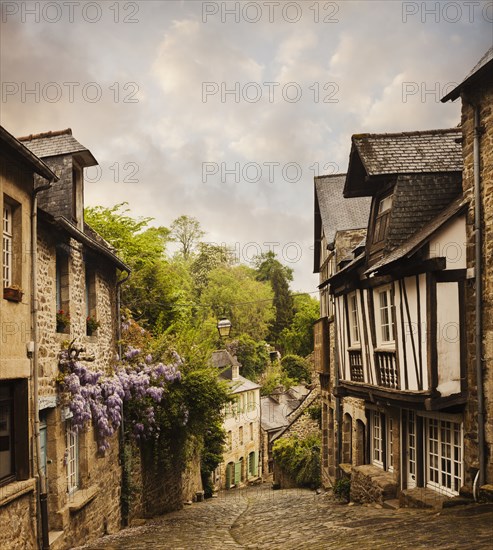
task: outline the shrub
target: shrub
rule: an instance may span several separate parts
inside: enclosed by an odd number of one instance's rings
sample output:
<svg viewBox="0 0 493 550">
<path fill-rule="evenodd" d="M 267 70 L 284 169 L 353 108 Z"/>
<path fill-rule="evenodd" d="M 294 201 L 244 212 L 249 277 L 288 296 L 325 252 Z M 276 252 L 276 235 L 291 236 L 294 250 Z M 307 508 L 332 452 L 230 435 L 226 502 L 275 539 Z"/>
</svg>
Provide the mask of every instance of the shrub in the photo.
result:
<svg viewBox="0 0 493 550">
<path fill-rule="evenodd" d="M 273 447 L 273 460 L 300 486 L 314 488 L 320 485 L 320 439 L 316 436 L 310 436 L 304 439 L 300 439 L 297 437 L 289 437 L 280 439 L 276 441 Z"/>
<path fill-rule="evenodd" d="M 333 490 L 335 496 L 341 501 L 345 502 L 349 502 L 350 498 L 350 491 L 351 483 L 350 479 L 346 477 L 342 477 L 335 482 Z"/>
<path fill-rule="evenodd" d="M 302 357 L 295 355 L 287 355 L 281 359 L 281 367 L 288 377 L 293 379 L 297 382 L 302 382 L 311 383 L 311 374 L 309 366 L 308 361 Z"/>
</svg>

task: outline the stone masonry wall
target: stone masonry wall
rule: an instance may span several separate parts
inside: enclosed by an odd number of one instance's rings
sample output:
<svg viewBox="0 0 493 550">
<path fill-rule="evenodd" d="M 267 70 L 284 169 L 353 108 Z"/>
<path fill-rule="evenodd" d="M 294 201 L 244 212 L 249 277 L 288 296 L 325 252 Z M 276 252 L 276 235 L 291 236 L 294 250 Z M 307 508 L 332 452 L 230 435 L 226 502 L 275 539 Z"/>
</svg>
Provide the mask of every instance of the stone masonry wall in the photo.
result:
<svg viewBox="0 0 493 550">
<path fill-rule="evenodd" d="M 482 220 L 483 240 L 482 261 L 483 293 L 483 371 L 485 406 L 485 435 L 487 451 L 486 455 L 487 469 L 486 483 L 493 483 L 493 260 L 493 105 L 493 80 L 490 75 L 489 81 L 476 89 L 468 92 L 467 97 L 463 97 L 462 118 L 464 166 L 463 179 L 464 194 L 470 201 L 467 217 L 467 268 L 474 268 L 474 187 L 473 154 L 474 110 L 470 103 L 480 105 L 480 123 L 483 129 L 480 139 L 480 170 L 482 205 L 483 213 Z M 466 407 L 464 436 L 465 456 L 465 483 L 470 486 L 479 465 L 477 439 L 477 386 L 475 360 L 475 287 L 474 280 L 467 280 L 466 285 L 467 361 L 468 402 Z"/>
<path fill-rule="evenodd" d="M 37 546 L 35 527 L 36 525 L 36 505 L 34 492 L 31 491 L 12 501 L 2 507 L 0 513 L 0 547 L 3 550 L 35 550 Z"/>
<path fill-rule="evenodd" d="M 117 531 L 120 527 L 120 503 L 121 469 L 119 465 L 119 444 L 117 434 L 112 439 L 110 448 L 102 457 L 98 452 L 95 434 L 92 427 L 79 434 L 79 487 L 70 497 L 67 492 L 66 443 L 66 428 L 63 402 L 57 388 L 58 360 L 61 347 L 71 341 L 85 349 L 81 357 L 93 358 L 94 367 L 109 372 L 116 353 L 115 338 L 115 268 L 101 257 L 95 269 L 96 318 L 102 324 L 93 336 L 86 335 L 85 272 L 85 251 L 81 244 L 60 234 L 55 234 L 52 228 L 41 225 L 38 242 L 39 335 L 40 400 L 49 403 L 41 412 L 47 423 L 47 466 L 49 525 L 50 530 L 63 531 L 63 536 L 57 540 L 56 548 L 61 549 L 79 545 L 103 534 Z M 56 244 L 63 239 L 66 243 L 65 250 L 69 251 L 67 281 L 67 288 L 62 290 L 62 299 L 68 306 L 70 314 L 70 327 L 63 333 L 56 333 Z"/>
</svg>

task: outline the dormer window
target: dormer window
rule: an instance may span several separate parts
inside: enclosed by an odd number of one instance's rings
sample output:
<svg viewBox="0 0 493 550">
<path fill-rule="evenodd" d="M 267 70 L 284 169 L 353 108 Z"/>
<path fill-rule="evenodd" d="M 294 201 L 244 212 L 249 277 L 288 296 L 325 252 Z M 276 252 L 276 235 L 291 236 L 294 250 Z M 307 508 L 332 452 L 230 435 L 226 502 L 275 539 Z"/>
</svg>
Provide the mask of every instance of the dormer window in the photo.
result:
<svg viewBox="0 0 493 550">
<path fill-rule="evenodd" d="M 387 231 L 390 217 L 390 213 L 392 205 L 392 195 L 388 195 L 381 199 L 378 205 L 376 217 L 375 221 L 375 225 L 373 237 L 373 243 L 375 244 L 383 242 L 385 238 Z"/>
</svg>

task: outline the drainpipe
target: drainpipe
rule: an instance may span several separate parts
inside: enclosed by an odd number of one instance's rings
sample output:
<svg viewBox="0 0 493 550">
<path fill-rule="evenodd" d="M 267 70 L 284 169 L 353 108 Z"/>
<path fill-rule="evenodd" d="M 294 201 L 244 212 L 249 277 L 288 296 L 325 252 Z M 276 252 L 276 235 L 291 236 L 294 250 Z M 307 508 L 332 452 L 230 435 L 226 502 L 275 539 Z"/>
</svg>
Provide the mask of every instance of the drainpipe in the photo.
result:
<svg viewBox="0 0 493 550">
<path fill-rule="evenodd" d="M 36 459 L 38 482 L 38 496 L 39 500 L 38 515 L 38 538 L 40 538 L 40 547 L 44 550 L 49 549 L 49 532 L 47 498 L 47 482 L 41 459 L 39 404 L 39 400 L 38 396 L 39 388 L 38 341 L 38 332 L 37 315 L 38 311 L 37 288 L 37 197 L 39 192 L 49 189 L 56 180 L 52 180 L 48 184 L 37 187 L 33 190 L 32 199 L 31 226 L 31 316 L 32 356 L 31 360 L 33 379 L 33 391 L 34 397 L 33 401 L 34 415 L 34 443 L 37 460 Z"/>
<path fill-rule="evenodd" d="M 128 493 L 129 487 L 129 479 L 130 473 L 127 462 L 125 450 L 124 423 L 123 404 L 122 402 L 120 433 L 120 462 L 122 470 L 121 477 L 122 492 Z M 130 271 L 127 271 L 125 277 L 117 282 L 116 286 L 117 290 L 116 317 L 117 315 L 117 343 L 119 360 L 122 360 L 122 352 L 123 352 L 121 340 L 121 286 L 130 276 Z M 122 524 L 124 527 L 128 526 L 128 510 L 124 510 L 124 516 L 122 513 Z"/>
<path fill-rule="evenodd" d="M 342 442 L 341 433 L 341 421 L 342 417 L 341 404 L 341 398 L 336 397 L 335 402 L 337 430 L 336 432 L 335 475 L 337 480 L 339 477 L 339 465 L 341 461 Z M 338 320 L 336 314 L 337 312 L 334 306 L 334 347 L 335 351 L 334 356 L 334 386 L 339 387 L 339 359 L 338 352 L 339 354 L 338 337 Z"/>
<path fill-rule="evenodd" d="M 475 354 L 478 400 L 478 443 L 479 465 L 479 478 L 478 486 L 481 487 L 485 482 L 485 449 L 484 426 L 484 398 L 482 365 L 483 361 L 482 352 L 482 338 L 483 334 L 482 319 L 482 300 L 483 296 L 482 281 L 482 240 L 483 240 L 481 223 L 482 215 L 481 190 L 480 169 L 480 137 L 481 133 L 479 105 L 473 105 L 474 112 L 473 157 L 474 193 L 474 224 L 475 246 L 475 339 Z"/>
</svg>

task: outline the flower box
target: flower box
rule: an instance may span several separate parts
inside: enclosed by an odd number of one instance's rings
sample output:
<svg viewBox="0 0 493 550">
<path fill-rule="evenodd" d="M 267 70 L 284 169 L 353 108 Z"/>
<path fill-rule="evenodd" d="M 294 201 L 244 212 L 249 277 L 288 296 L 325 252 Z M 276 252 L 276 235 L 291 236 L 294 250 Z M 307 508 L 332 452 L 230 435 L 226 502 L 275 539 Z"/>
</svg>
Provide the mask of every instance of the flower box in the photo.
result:
<svg viewBox="0 0 493 550">
<path fill-rule="evenodd" d="M 6 300 L 14 302 L 22 302 L 23 292 L 20 288 L 13 287 L 5 287 L 3 290 L 3 296 Z"/>
</svg>

